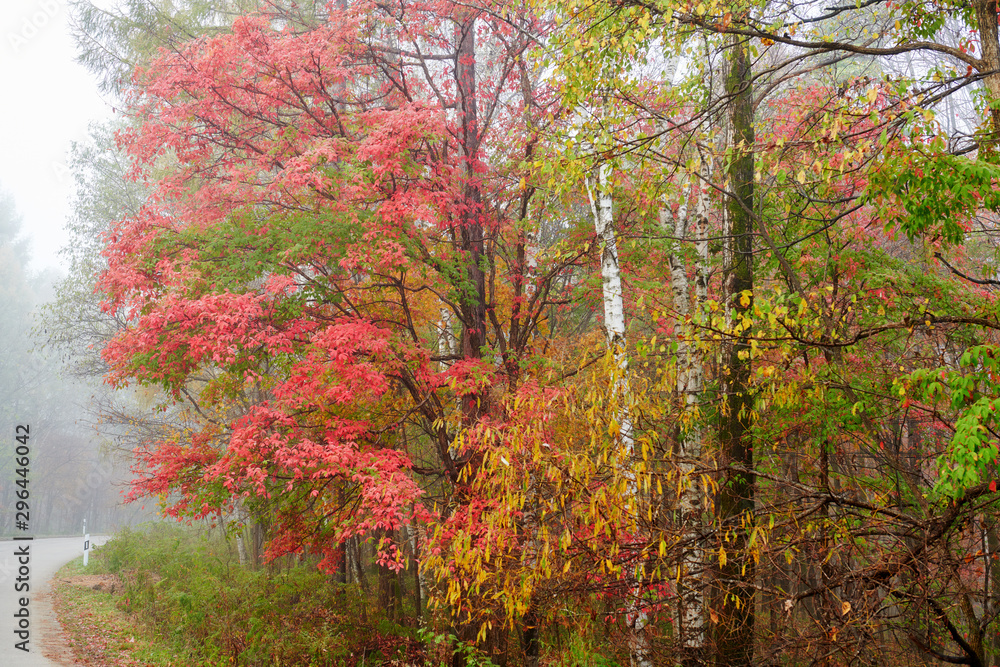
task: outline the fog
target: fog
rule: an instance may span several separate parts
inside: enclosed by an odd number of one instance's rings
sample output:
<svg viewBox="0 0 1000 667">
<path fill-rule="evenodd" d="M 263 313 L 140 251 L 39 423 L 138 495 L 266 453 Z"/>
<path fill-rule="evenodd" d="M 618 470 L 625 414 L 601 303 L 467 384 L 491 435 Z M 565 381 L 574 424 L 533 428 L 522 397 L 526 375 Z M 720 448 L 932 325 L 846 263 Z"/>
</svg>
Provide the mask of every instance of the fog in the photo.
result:
<svg viewBox="0 0 1000 667">
<path fill-rule="evenodd" d="M 45 346 L 52 334 L 42 317 L 45 303 L 54 297 L 54 283 L 67 272 L 67 260 L 59 251 L 70 241 L 65 229 L 75 188 L 69 157 L 73 143 L 86 141 L 89 125 L 113 117 L 113 107 L 102 98 L 92 75 L 74 61 L 75 51 L 69 28 L 69 6 L 60 0 L 14 1 L 0 5 L 0 85 L 5 94 L 0 114 L 0 250 L 0 396 L 0 534 L 73 534 L 81 532 L 84 518 L 93 532 L 103 532 L 153 516 L 151 507 L 121 505 L 121 496 L 130 475 L 125 457 L 115 454 L 113 442 L 98 433 L 94 406 L 107 392 L 97 377 L 71 378 L 64 367 L 65 351 Z"/>
<path fill-rule="evenodd" d="M 24 219 L 24 234 L 31 240 L 29 269 L 36 271 L 60 266 L 58 251 L 68 241 L 63 229 L 73 189 L 73 180 L 68 164 L 68 155 L 72 142 L 85 140 L 89 123 L 112 117 L 114 108 L 99 95 L 94 76 L 74 61 L 75 51 L 69 28 L 69 8 L 62 0 L 17 1 L 0 4 L 0 90 L 4 91 L 0 114 L 0 157 L 0 188 L 12 194 Z"/>
</svg>

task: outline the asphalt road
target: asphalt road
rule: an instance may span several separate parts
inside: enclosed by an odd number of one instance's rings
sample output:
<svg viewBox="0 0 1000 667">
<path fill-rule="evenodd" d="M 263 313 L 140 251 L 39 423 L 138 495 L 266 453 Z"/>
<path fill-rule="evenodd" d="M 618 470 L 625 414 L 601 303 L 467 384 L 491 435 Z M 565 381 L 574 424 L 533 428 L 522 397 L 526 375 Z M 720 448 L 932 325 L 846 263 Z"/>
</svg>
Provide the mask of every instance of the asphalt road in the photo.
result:
<svg viewBox="0 0 1000 667">
<path fill-rule="evenodd" d="M 68 538 L 49 538 L 18 541 L 0 541 L 0 667 L 62 667 L 73 663 L 45 657 L 43 652 L 53 656 L 68 655 L 65 650 L 57 650 L 63 640 L 48 595 L 49 581 L 61 566 L 83 554 L 83 537 Z M 103 543 L 107 538 L 94 536 L 92 546 Z M 21 604 L 24 601 L 28 602 L 26 616 Z M 28 651 L 19 650 L 18 643 Z M 25 578 L 25 559 L 28 574 Z"/>
</svg>

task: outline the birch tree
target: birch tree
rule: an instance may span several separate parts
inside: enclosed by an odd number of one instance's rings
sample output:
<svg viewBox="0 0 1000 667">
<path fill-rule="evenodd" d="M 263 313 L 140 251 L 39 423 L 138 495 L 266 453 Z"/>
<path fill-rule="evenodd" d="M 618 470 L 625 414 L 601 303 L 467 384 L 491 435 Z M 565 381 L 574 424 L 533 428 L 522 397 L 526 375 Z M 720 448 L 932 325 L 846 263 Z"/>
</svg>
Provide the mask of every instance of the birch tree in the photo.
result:
<svg viewBox="0 0 1000 667">
<path fill-rule="evenodd" d="M 693 211 L 686 200 L 674 214 L 667 206 L 660 211 L 661 226 L 671 233 L 678 249 L 669 256 L 674 313 L 682 331 L 677 339 L 676 364 L 676 391 L 682 403 L 683 416 L 680 423 L 676 449 L 677 465 L 681 481 L 677 501 L 677 513 L 683 546 L 679 555 L 676 627 L 682 648 L 679 664 L 696 664 L 701 660 L 705 647 L 706 629 L 704 547 L 704 491 L 697 474 L 702 467 L 703 433 L 698 406 L 704 385 L 703 351 L 698 343 L 700 336 L 698 314 L 707 300 L 708 243 L 707 238 L 707 201 L 700 181 L 695 181 L 687 198 L 694 200 Z M 695 247 L 693 305 L 689 265 L 682 246 L 692 240 Z"/>
<path fill-rule="evenodd" d="M 629 367 L 622 282 L 614 223 L 611 175 L 612 167 L 606 163 L 598 166 L 596 177 L 587 186 L 597 239 L 600 245 L 602 296 L 605 332 L 610 353 L 613 357 L 615 374 L 612 380 L 615 384 L 614 395 L 618 402 L 618 432 L 628 496 L 625 500 L 627 511 L 637 514 L 640 510 L 639 488 L 634 471 L 629 470 L 635 456 L 632 421 L 629 409 Z M 652 667 L 649 642 L 646 632 L 649 617 L 643 601 L 643 568 L 640 560 L 626 605 L 626 620 L 631 666 L 636 667 Z"/>
</svg>

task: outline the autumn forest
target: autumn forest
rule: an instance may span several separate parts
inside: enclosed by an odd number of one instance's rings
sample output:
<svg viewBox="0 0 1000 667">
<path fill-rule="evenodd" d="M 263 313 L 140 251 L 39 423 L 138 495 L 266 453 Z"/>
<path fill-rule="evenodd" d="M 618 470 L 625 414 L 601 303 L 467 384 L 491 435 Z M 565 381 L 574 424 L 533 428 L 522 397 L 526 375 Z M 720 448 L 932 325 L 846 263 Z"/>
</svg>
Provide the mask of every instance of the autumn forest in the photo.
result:
<svg viewBox="0 0 1000 667">
<path fill-rule="evenodd" d="M 109 393 L 92 409 L 133 466 L 128 497 L 184 522 L 220 526 L 263 572 L 304 565 L 401 623 L 446 639 L 450 665 L 718 665 L 1000 665 L 1000 40 L 994 0 L 784 0 L 780 2 L 697 0 L 331 0 L 124 0 L 113 7 L 77 0 L 72 5 L 80 57 L 117 104 L 117 122 L 95 127 L 75 163 L 78 186 L 71 274 L 46 312 L 47 344 L 77 377 L 101 378 Z"/>
</svg>

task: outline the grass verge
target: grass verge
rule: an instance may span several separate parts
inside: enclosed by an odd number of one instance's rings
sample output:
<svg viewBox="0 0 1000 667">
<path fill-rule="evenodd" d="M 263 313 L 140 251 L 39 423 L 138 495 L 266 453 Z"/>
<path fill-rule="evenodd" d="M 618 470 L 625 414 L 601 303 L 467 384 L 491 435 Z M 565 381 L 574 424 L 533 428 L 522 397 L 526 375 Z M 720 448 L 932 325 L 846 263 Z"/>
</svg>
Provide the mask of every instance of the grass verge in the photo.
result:
<svg viewBox="0 0 1000 667">
<path fill-rule="evenodd" d="M 125 531 L 94 552 L 86 571 L 79 560 L 62 569 L 53 581 L 54 605 L 80 659 L 103 665 L 174 665 L 270 667 L 374 666 L 397 664 L 424 664 L 426 655 L 413 624 L 404 625 L 386 615 L 360 591 L 337 583 L 308 563 L 271 570 L 252 571 L 234 562 L 224 541 L 174 527 L 156 525 L 145 531 Z M 119 579 L 115 594 L 70 583 L 83 575 L 113 575 Z"/>
<path fill-rule="evenodd" d="M 146 632 L 137 619 L 119 609 L 120 599 L 109 592 L 73 583 L 74 578 L 96 573 L 94 566 L 84 569 L 81 557 L 64 566 L 52 580 L 52 597 L 55 610 L 77 658 L 87 663 L 112 667 L 132 667 L 139 666 L 172 667 L 178 664 Z"/>
<path fill-rule="evenodd" d="M 78 658 L 88 664 L 107 666 L 197 667 L 386 667 L 404 665 L 443 667 L 452 663 L 451 642 L 446 639 L 447 627 L 431 619 L 423 631 L 409 607 L 393 610 L 379 604 L 379 591 L 340 584 L 308 562 L 254 570 L 241 566 L 223 538 L 159 523 L 143 531 L 124 531 L 94 552 L 86 569 L 79 558 L 61 569 L 52 582 L 54 605 Z M 599 639 L 578 626 L 555 645 L 545 643 L 542 664 L 552 667 L 611 667 L 617 664 L 603 656 Z M 475 649 L 469 649 L 465 658 L 468 666 L 490 666 Z M 92 589 L 98 574 L 115 583 L 115 592 Z M 378 571 L 368 572 L 370 582 L 377 582 Z"/>
</svg>

